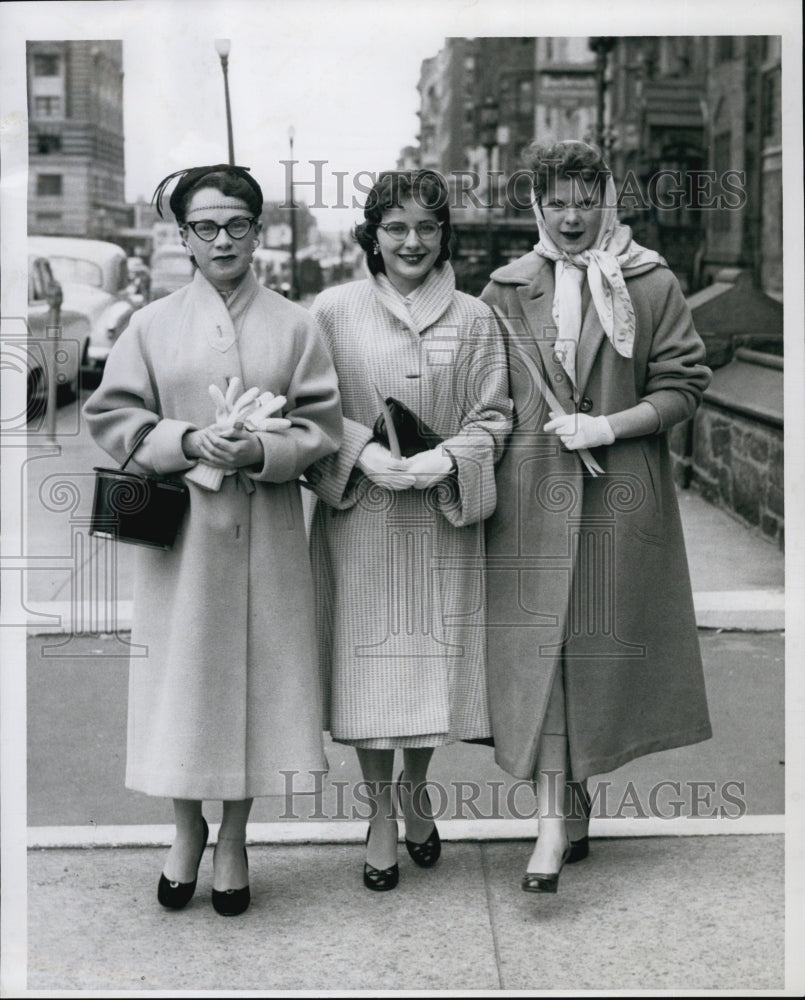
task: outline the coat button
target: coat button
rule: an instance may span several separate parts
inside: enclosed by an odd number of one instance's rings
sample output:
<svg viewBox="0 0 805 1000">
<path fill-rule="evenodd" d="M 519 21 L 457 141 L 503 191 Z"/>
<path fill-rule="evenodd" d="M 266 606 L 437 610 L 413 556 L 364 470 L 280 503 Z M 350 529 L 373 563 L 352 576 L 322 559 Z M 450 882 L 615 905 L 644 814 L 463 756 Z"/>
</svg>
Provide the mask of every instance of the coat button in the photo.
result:
<svg viewBox="0 0 805 1000">
<path fill-rule="evenodd" d="M 581 401 L 579 405 L 579 410 L 585 413 L 589 412 L 593 406 L 593 402 L 590 397 L 584 396 Z"/>
<path fill-rule="evenodd" d="M 553 361 L 557 364 L 562 364 L 563 360 L 563 355 L 560 351 L 553 352 Z"/>
</svg>

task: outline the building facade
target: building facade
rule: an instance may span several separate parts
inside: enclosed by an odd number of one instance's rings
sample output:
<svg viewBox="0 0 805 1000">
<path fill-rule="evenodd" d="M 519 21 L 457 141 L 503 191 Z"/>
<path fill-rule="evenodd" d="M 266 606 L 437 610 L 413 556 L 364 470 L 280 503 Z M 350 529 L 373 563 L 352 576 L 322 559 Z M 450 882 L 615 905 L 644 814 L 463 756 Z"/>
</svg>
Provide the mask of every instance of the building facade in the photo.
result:
<svg viewBox="0 0 805 1000">
<path fill-rule="evenodd" d="M 106 239 L 130 223 L 131 213 L 125 202 L 122 41 L 31 41 L 27 43 L 27 73 L 29 128 L 29 164 L 28 227 L 31 234 L 71 235 Z"/>
</svg>

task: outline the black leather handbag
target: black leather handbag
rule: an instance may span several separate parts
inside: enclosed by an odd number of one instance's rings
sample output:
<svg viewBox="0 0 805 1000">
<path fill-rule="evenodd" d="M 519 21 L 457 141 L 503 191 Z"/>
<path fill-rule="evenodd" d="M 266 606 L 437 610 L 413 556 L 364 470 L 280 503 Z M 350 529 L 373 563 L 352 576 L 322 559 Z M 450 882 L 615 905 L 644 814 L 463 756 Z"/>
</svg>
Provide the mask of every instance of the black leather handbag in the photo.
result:
<svg viewBox="0 0 805 1000">
<path fill-rule="evenodd" d="M 185 483 L 151 474 L 124 471 L 136 450 L 153 428 L 149 424 L 139 432 L 131 449 L 120 469 L 95 468 L 96 478 L 92 512 L 89 533 L 123 542 L 168 550 L 173 546 L 188 504 L 189 490 Z"/>
<path fill-rule="evenodd" d="M 392 420 L 399 444 L 401 456 L 406 458 L 436 447 L 445 440 L 427 426 L 417 415 L 404 404 L 393 397 L 387 397 L 384 401 Z M 381 414 L 373 427 L 374 439 L 388 448 L 390 447 L 389 437 L 387 432 L 385 415 Z"/>
</svg>

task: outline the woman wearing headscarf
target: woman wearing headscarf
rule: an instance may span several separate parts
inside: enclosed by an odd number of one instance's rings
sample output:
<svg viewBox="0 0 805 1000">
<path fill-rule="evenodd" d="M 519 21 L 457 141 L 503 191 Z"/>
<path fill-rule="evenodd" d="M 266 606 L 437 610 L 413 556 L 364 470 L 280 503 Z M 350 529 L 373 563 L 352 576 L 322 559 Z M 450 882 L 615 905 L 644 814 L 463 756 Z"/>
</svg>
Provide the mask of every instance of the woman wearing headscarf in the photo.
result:
<svg viewBox="0 0 805 1000">
<path fill-rule="evenodd" d="M 711 734 L 687 563 L 666 434 L 670 427 L 691 417 L 710 379 L 703 345 L 675 277 L 659 254 L 635 244 L 629 228 L 617 221 L 615 191 L 610 172 L 596 148 L 570 140 L 545 149 L 535 144 L 524 155 L 533 180 L 539 240 L 533 251 L 494 272 L 482 298 L 495 309 L 505 330 L 516 422 L 497 475 L 498 506 L 487 526 L 489 601 L 488 683 L 497 763 L 513 775 L 536 782 L 539 837 L 521 881 L 524 891 L 555 892 L 562 864 L 587 856 L 590 801 L 584 784 L 587 776 L 608 772 L 641 755 L 705 740 Z"/>
<path fill-rule="evenodd" d="M 314 631 L 313 593 L 298 478 L 308 465 L 339 447 L 342 423 L 335 371 L 310 313 L 258 284 L 250 266 L 261 228 L 262 190 L 245 167 L 214 165 L 177 172 L 164 180 L 154 194 L 159 211 L 167 185 L 178 178 L 169 200 L 182 242 L 197 268 L 190 284 L 137 312 L 109 356 L 101 382 L 83 410 L 94 439 L 120 462 L 144 428 L 152 428 L 133 456 L 140 469 L 186 479 L 190 504 L 173 550 L 137 549 L 129 695 L 126 785 L 133 790 L 172 798 L 177 832 L 159 881 L 158 898 L 164 906 L 180 910 L 192 897 L 208 833 L 201 800 L 223 800 L 223 812 L 214 855 L 213 906 L 222 915 L 238 915 L 250 904 L 245 829 L 253 797 L 284 792 L 283 771 L 326 770 L 321 737 L 321 699 Z M 257 420 L 256 403 L 265 409 Z"/>
<path fill-rule="evenodd" d="M 440 840 L 426 786 L 428 766 L 435 748 L 457 740 L 489 738 L 485 664 L 485 598 L 483 521 L 495 506 L 494 466 L 511 423 L 503 342 L 489 307 L 456 290 L 450 255 L 450 216 L 445 182 L 433 171 L 382 173 L 369 193 L 356 237 L 366 256 L 368 277 L 322 292 L 311 307 L 334 357 L 346 421 L 341 451 L 318 462 L 307 474 L 319 497 L 312 524 L 311 547 L 317 589 L 318 625 L 329 706 L 326 722 L 334 740 L 356 747 L 372 808 L 363 877 L 366 888 L 382 892 L 398 885 L 397 826 L 391 795 L 395 749 L 402 752 L 404 766 L 397 785 L 408 853 L 419 867 L 431 867 L 440 857 Z M 407 408 L 409 419 L 400 423 L 395 456 L 388 428 L 399 408 L 377 424 L 389 399 Z"/>
</svg>

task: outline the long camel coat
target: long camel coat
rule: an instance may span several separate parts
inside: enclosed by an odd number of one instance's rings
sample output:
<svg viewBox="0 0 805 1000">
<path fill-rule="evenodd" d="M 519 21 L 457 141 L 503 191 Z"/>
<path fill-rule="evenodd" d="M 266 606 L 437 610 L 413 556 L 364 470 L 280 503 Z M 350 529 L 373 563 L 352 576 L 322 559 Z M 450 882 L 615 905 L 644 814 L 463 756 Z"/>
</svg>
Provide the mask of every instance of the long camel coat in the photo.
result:
<svg viewBox="0 0 805 1000">
<path fill-rule="evenodd" d="M 703 347 L 676 279 L 665 266 L 647 265 L 623 273 L 637 319 L 633 358 L 620 357 L 605 336 L 585 282 L 582 327 L 577 359 L 577 395 L 552 347 L 557 333 L 552 315 L 554 264 L 533 252 L 494 272 L 481 297 L 509 319 L 507 352 L 516 423 L 497 473 L 498 505 L 487 525 L 489 616 L 488 677 L 496 761 L 520 779 L 533 777 L 544 715 L 555 671 L 563 664 L 570 763 L 573 778 L 607 772 L 638 756 L 703 740 L 711 735 L 687 562 L 665 430 L 692 415 L 710 378 Z M 535 370 L 549 384 L 567 412 L 611 415 L 647 399 L 659 413 L 659 432 L 592 451 L 605 473 L 594 477 L 584 471 L 579 457 L 541 429 L 551 417 L 534 378 Z"/>
<path fill-rule="evenodd" d="M 315 641 L 312 581 L 297 477 L 313 461 L 335 450 L 341 441 L 342 422 L 336 376 L 314 321 L 305 310 L 259 285 L 249 271 L 227 304 L 199 271 L 188 286 L 138 312 L 110 354 L 100 386 L 85 405 L 86 418 L 94 438 L 117 462 L 123 459 L 138 428 L 151 423 L 154 428 L 135 455 L 139 467 L 165 474 L 180 474 L 196 464 L 184 456 L 180 442 L 185 431 L 209 425 L 216 417 L 208 389 L 214 382 L 223 392 L 230 378 L 288 397 L 284 413 L 294 425 L 286 431 L 260 434 L 266 456 L 263 467 L 225 477 L 220 492 L 209 492 L 190 482 L 190 504 L 173 550 L 137 549 L 128 714 L 127 787 L 153 795 L 198 799 L 232 799 L 284 792 L 283 770 L 327 769 L 322 747 L 320 686 Z"/>
<path fill-rule="evenodd" d="M 315 509 L 311 537 L 322 661 L 330 697 L 326 721 L 334 739 L 374 746 L 436 745 L 459 739 L 488 737 L 490 732 L 485 671 L 485 595 L 483 522 L 495 505 L 494 465 L 511 424 L 503 342 L 489 308 L 455 289 L 452 267 L 446 263 L 433 271 L 413 295 L 414 330 L 391 289 L 384 294 L 375 277 L 323 291 L 312 306 L 339 374 L 345 420 L 344 442 L 338 454 L 321 460 L 308 474 L 320 498 Z M 380 409 L 374 387 L 408 405 L 444 442 L 458 469 L 455 475 L 428 490 L 389 491 L 376 486 L 356 469 L 357 457 L 370 438 Z"/>
</svg>

